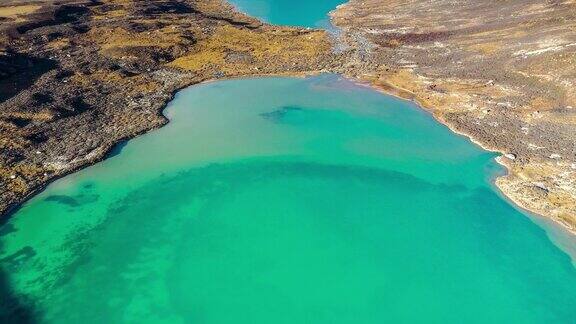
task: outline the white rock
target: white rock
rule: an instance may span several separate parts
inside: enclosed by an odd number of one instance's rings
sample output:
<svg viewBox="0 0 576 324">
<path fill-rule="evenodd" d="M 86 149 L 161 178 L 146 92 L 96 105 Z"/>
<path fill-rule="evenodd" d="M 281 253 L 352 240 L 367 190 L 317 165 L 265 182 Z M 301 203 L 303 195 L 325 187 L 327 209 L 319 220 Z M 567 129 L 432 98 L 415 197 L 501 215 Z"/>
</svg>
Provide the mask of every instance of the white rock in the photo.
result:
<svg viewBox="0 0 576 324">
<path fill-rule="evenodd" d="M 16 177 L 16 175 L 12 175 L 11 174 L 10 179 L 15 179 Z"/>
<path fill-rule="evenodd" d="M 506 153 L 508 154 L 503 155 L 507 158 L 511 160 L 515 160 L 516 159 L 516 155 L 512 153 Z"/>
<path fill-rule="evenodd" d="M 548 191 L 548 189 L 543 183 L 539 182 L 533 182 L 533 185 L 537 187 L 546 191 Z"/>
<path fill-rule="evenodd" d="M 557 159 L 561 158 L 561 155 L 557 154 L 551 154 L 549 157 L 552 159 Z"/>
</svg>

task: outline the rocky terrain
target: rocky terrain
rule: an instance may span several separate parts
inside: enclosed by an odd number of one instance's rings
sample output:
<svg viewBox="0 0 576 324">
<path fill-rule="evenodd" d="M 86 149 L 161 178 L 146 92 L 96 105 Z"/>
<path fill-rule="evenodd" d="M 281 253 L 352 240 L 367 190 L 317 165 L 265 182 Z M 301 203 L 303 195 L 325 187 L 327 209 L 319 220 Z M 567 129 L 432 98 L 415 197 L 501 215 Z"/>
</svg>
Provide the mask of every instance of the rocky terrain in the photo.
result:
<svg viewBox="0 0 576 324">
<path fill-rule="evenodd" d="M 323 31 L 269 26 L 234 11 L 231 6 L 221 0 L 145 0 L 37 1 L 13 0 L 0 3 L 0 213 L 4 215 L 52 180 L 102 159 L 116 143 L 167 123 L 161 111 L 177 89 L 206 80 L 256 74 L 311 73 L 338 65 L 331 54 L 331 43 Z"/>
<path fill-rule="evenodd" d="M 343 29 L 342 39 L 348 46 L 358 49 L 355 59 L 347 63 L 345 71 L 348 75 L 370 83 L 387 92 L 415 100 L 455 131 L 466 135 L 484 147 L 505 154 L 498 160 L 510 170 L 508 175 L 497 179 L 496 183 L 503 192 L 519 205 L 538 214 L 551 217 L 573 231 L 576 225 L 576 1 L 568 0 L 539 1 L 535 0 L 465 0 L 456 2 L 445 0 L 430 1 L 418 0 L 352 0 L 332 13 L 333 23 Z"/>
</svg>

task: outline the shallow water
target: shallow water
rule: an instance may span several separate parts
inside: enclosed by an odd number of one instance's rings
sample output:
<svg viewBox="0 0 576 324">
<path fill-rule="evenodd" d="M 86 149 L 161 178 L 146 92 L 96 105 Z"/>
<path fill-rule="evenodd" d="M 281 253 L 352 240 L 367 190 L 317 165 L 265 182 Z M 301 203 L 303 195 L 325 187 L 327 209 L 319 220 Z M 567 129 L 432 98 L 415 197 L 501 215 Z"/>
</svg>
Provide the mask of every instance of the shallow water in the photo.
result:
<svg viewBox="0 0 576 324">
<path fill-rule="evenodd" d="M 131 141 L 113 158 L 60 180 L 29 202 L 2 228 L 0 260 L 7 294 L 0 309 L 5 313 L 20 306 L 20 312 L 10 315 L 43 323 L 361 323 L 406 322 L 478 323 L 493 322 L 536 323 L 570 323 L 576 310 L 576 271 L 569 258 L 548 240 L 544 231 L 498 196 L 489 180 L 502 171 L 489 154 L 454 134 L 409 103 L 385 96 L 332 75 L 310 78 L 262 78 L 216 82 L 192 87 L 180 92 L 165 111 L 172 122 L 165 127 Z"/>
</svg>

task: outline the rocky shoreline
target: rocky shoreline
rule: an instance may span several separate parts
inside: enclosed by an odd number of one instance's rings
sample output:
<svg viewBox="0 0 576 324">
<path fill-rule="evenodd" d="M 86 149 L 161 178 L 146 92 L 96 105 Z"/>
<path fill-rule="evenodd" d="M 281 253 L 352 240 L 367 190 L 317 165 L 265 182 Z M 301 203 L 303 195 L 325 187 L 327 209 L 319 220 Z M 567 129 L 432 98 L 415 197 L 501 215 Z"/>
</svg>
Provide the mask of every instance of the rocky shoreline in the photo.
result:
<svg viewBox="0 0 576 324">
<path fill-rule="evenodd" d="M 0 214 L 7 215 L 51 181 L 104 159 L 116 144 L 163 125 L 167 122 L 161 112 L 177 90 L 200 82 L 234 77 L 264 75 L 299 75 L 326 72 L 336 72 L 390 94 L 414 101 L 455 132 L 466 136 L 486 149 L 503 153 L 498 160 L 510 173 L 495 180 L 499 189 L 519 206 L 554 220 L 573 232 L 576 224 L 576 108 L 576 93 L 571 85 L 575 75 L 574 54 L 570 47 L 576 40 L 568 19 L 576 10 L 571 3 L 542 5 L 533 0 L 515 0 L 504 6 L 478 6 L 471 0 L 456 8 L 443 0 L 434 4 L 416 0 L 409 3 L 377 0 L 351 1 L 331 13 L 334 24 L 341 29 L 336 52 L 330 35 L 323 31 L 267 25 L 236 11 L 222 0 L 148 1 L 113 0 L 67 1 L 63 2 L 16 0 L 0 6 L 0 125 Z M 506 13 L 523 12 L 507 21 Z"/>
<path fill-rule="evenodd" d="M 45 187 L 49 182 L 104 159 L 115 144 L 164 125 L 167 121 L 161 112 L 177 90 L 203 81 L 242 76 L 312 73 L 331 69 L 340 63 L 331 53 L 331 43 L 324 31 L 271 26 L 237 12 L 228 3 L 218 0 L 170 1 L 115 1 L 89 1 L 45 2 L 31 7 L 27 1 L 14 2 L 0 8 L 0 16 L 8 8 L 24 8 L 15 17 L 2 17 L 0 28 L 0 72 L 4 85 L 0 98 L 0 214 L 8 215 L 24 201 Z"/>
<path fill-rule="evenodd" d="M 576 5 L 572 2 L 559 2 L 543 3 L 530 0 L 518 0 L 495 4 L 486 2 L 464 1 L 456 7 L 449 1 L 413 1 L 351 0 L 332 13 L 333 23 L 343 30 L 343 40 L 349 47 L 361 49 L 358 57 L 347 62 L 346 75 L 370 84 L 385 92 L 415 101 L 453 131 L 466 136 L 485 149 L 501 153 L 498 162 L 507 168 L 508 174 L 495 180 L 497 187 L 517 205 L 531 212 L 552 219 L 574 234 L 576 226 L 576 94 L 573 86 L 576 81 L 576 53 L 572 49 L 576 44 L 576 34 L 572 17 L 576 14 Z"/>
</svg>

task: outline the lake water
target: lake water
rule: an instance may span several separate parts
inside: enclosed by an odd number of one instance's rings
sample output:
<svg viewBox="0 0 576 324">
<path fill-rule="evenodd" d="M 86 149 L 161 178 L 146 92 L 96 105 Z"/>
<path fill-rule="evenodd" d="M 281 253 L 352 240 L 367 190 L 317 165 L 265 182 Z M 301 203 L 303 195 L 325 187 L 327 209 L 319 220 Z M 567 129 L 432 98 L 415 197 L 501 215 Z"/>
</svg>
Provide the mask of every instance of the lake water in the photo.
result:
<svg viewBox="0 0 576 324">
<path fill-rule="evenodd" d="M 263 78 L 230 80 L 199 85 L 180 91 L 165 112 L 171 122 L 163 128 L 137 138 L 120 147 L 110 159 L 55 182 L 28 203 L 0 228 L 0 320 L 7 323 L 355 323 L 573 323 L 576 307 L 576 272 L 569 257 L 548 239 L 545 231 L 496 194 L 490 179 L 504 171 L 493 161 L 494 156 L 456 135 L 411 104 L 356 85 L 333 74 L 307 78 Z"/>
<path fill-rule="evenodd" d="M 568 323 L 574 319 L 576 274 L 569 257 L 552 244 L 540 228 L 498 196 L 490 184 L 491 177 L 502 171 L 493 160 L 493 156 L 454 134 L 409 103 L 357 86 L 332 74 L 309 78 L 265 78 L 225 81 L 194 86 L 180 92 L 165 112 L 172 122 L 165 127 L 129 142 L 117 156 L 58 181 L 28 203 L 2 228 L 1 245 L 2 271 L 13 305 L 22 308 L 19 314 L 44 323 L 307 323 L 462 322 Z"/>
<path fill-rule="evenodd" d="M 325 28 L 330 25 L 327 14 L 341 4 L 346 2 L 346 0 L 231 0 L 229 2 L 236 6 L 241 11 L 249 14 L 266 22 L 279 25 L 285 25 L 309 27 L 313 28 L 320 27 Z"/>
</svg>

